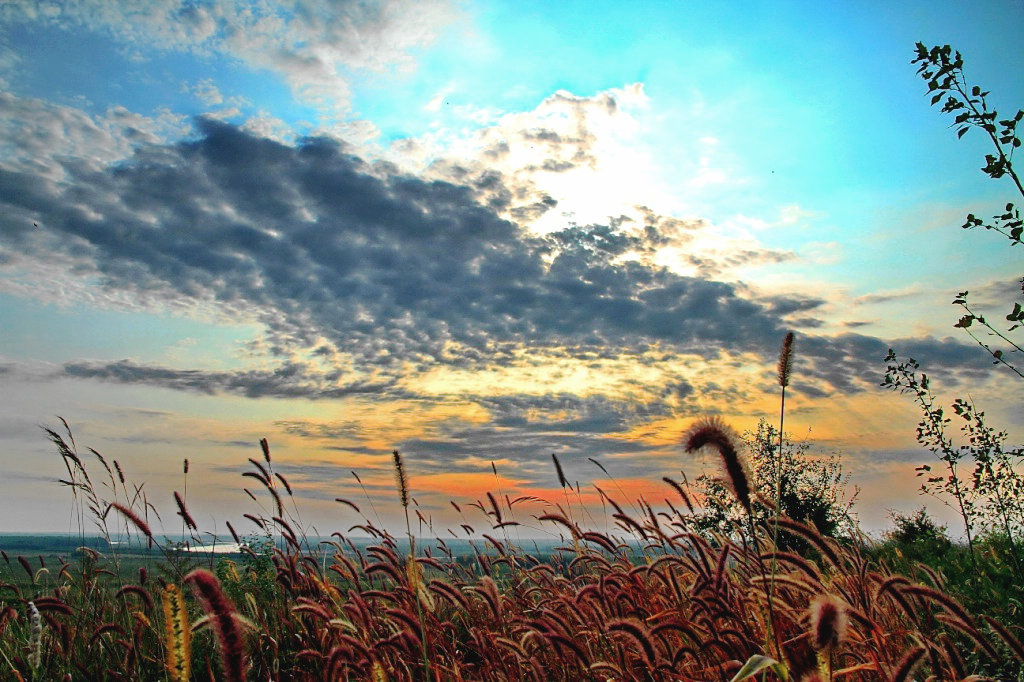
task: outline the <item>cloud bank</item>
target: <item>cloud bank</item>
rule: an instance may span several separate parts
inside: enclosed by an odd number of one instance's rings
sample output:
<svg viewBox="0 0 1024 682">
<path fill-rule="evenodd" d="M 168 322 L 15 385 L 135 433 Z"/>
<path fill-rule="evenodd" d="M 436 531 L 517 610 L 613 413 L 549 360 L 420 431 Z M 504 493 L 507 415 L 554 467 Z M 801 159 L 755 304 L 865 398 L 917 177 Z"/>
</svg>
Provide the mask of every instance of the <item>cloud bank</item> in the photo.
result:
<svg viewBox="0 0 1024 682">
<path fill-rule="evenodd" d="M 813 320 L 824 300 L 801 293 L 760 297 L 737 284 L 681 275 L 638 257 L 679 234 L 680 225 L 653 218 L 641 229 L 622 230 L 616 224 L 577 226 L 537 235 L 502 217 L 500 174 L 469 185 L 410 175 L 385 162 L 368 163 L 339 140 L 311 137 L 287 146 L 215 120 L 199 119 L 196 138 L 163 145 L 143 140 L 125 160 L 112 164 L 83 163 L 75 157 L 52 159 L 62 168 L 60 176 L 24 165 L 0 167 L 1 232 L 6 269 L 31 260 L 66 259 L 71 270 L 107 288 L 180 309 L 203 302 L 233 317 L 259 320 L 267 330 L 266 346 L 283 361 L 270 371 L 204 373 L 143 366 L 127 361 L 104 365 L 81 361 L 66 364 L 66 374 L 183 389 L 248 395 L 332 397 L 356 391 L 389 389 L 402 376 L 440 366 L 475 369 L 513 363 L 523 349 L 581 359 L 643 354 L 655 346 L 706 359 L 748 354 L 770 363 L 789 320 Z M 803 336 L 800 346 L 801 368 L 819 393 L 860 391 L 874 381 L 888 344 L 877 338 L 847 334 L 835 337 Z M 934 361 L 957 372 L 984 372 L 964 344 L 926 339 L 913 342 Z M 316 369 L 316 359 L 330 362 L 331 370 Z"/>
</svg>

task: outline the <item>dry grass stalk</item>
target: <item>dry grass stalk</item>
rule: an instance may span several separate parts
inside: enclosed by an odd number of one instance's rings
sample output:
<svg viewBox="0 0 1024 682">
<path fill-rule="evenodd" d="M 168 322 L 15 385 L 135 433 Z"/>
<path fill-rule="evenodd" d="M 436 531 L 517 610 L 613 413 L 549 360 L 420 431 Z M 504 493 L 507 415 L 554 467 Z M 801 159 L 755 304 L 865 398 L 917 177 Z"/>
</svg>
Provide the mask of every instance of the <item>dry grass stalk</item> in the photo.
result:
<svg viewBox="0 0 1024 682">
<path fill-rule="evenodd" d="M 198 661 L 197 674 L 315 682 L 319 679 L 484 679 L 611 678 L 618 679 L 729 679 L 750 656 L 778 642 L 790 679 L 889 680 L 892 673 L 912 680 L 915 667 L 926 663 L 938 679 L 964 679 L 985 669 L 994 653 L 1007 658 L 995 635 L 1020 657 L 1017 633 L 989 620 L 982 637 L 981 619 L 889 572 L 884 565 L 867 564 L 856 548 L 833 544 L 809 527 L 784 519 L 783 523 L 822 555 L 780 552 L 767 532 L 757 538 L 695 533 L 678 518 L 638 501 L 641 513 L 630 516 L 617 507 L 623 526 L 648 538 L 640 547 L 585 528 L 560 507 L 527 495 L 513 500 L 496 492 L 476 504 L 500 528 L 515 505 L 539 505 L 524 515 L 558 524 L 580 541 L 549 560 L 529 553 L 506 539 L 471 543 L 477 563 L 455 554 L 451 545 L 423 543 L 424 557 L 403 553 L 398 540 L 370 520 L 351 528 L 374 537 L 380 544 L 365 548 L 337 532 L 326 553 L 309 548 L 296 515 L 248 516 L 274 533 L 279 527 L 289 542 L 262 557 L 256 546 L 243 550 L 253 559 L 269 561 L 267 574 L 246 585 L 245 612 L 252 626 L 223 598 L 202 596 L 220 586 L 210 574 L 188 576 L 207 614 L 195 625 L 210 628 L 222 653 L 233 646 L 217 633 L 218 625 L 235 624 L 240 664 L 216 670 L 217 658 Z M 92 603 L 75 595 L 77 572 L 64 566 L 60 578 L 73 592 L 34 599 L 45 637 L 42 666 L 33 674 L 28 665 L 29 625 L 7 608 L 0 611 L 5 653 L 11 637 L 20 637 L 8 677 L 60 679 L 66 659 L 81 668 L 83 678 L 186 679 L 173 673 L 171 619 L 164 611 L 157 640 L 147 634 L 153 611 L 143 596 L 148 588 L 166 609 L 155 581 L 106 590 Z M 778 563 L 774 618 L 761 609 L 773 589 L 763 571 L 769 560 Z M 48 579 L 23 557 L 12 564 L 23 584 L 27 574 L 38 579 L 40 591 Z M 280 490 L 282 484 L 263 458 L 251 470 Z M 257 632 L 250 651 L 241 650 L 241 626 Z M 250 577 L 227 568 L 224 587 L 238 585 Z M 826 591 L 835 595 L 812 602 L 808 618 L 807 599 Z M 904 648 L 919 643 L 923 652 L 906 658 Z M 93 566 L 103 558 L 89 552 L 83 563 Z M 417 659 L 426 650 L 430 656 L 421 673 Z M 255 587 L 269 583 L 269 594 L 260 596 Z M 20 601 L 19 588 L 0 584 Z M 190 632 L 183 614 L 180 632 Z M 79 482 L 85 479 L 67 459 Z M 779 677 L 766 670 L 765 682 Z M 818 565 L 832 564 L 825 575 Z"/>
<path fill-rule="evenodd" d="M 27 606 L 29 617 L 30 629 L 29 656 L 28 661 L 33 671 L 41 666 L 42 659 L 42 617 L 36 605 L 33 601 L 28 601 Z"/>
</svg>

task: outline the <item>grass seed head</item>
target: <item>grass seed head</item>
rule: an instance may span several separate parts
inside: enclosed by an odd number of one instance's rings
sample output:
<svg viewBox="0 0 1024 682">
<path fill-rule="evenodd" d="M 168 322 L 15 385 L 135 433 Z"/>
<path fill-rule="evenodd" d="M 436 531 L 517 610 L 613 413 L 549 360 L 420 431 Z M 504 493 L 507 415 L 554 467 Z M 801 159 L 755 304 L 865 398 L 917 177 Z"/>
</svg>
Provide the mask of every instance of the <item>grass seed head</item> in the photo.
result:
<svg viewBox="0 0 1024 682">
<path fill-rule="evenodd" d="M 184 578 L 184 582 L 191 583 L 204 610 L 209 616 L 217 639 L 224 672 L 224 679 L 230 682 L 245 682 L 245 660 L 243 639 L 240 625 L 236 617 L 235 609 L 224 593 L 216 576 L 204 569 L 195 569 Z"/>
<path fill-rule="evenodd" d="M 177 515 L 181 516 L 187 527 L 193 530 L 197 530 L 197 525 L 194 519 L 188 511 L 183 499 L 177 491 L 174 491 L 173 495 L 177 506 L 179 510 Z"/>
<path fill-rule="evenodd" d="M 789 384 L 792 365 L 792 355 L 794 336 L 794 332 L 788 332 L 784 338 L 780 352 L 777 369 L 779 385 L 786 388 Z"/>
<path fill-rule="evenodd" d="M 719 452 L 727 477 L 727 481 L 737 499 L 749 514 L 751 510 L 752 484 L 753 479 L 745 458 L 737 448 L 738 438 L 730 427 L 718 417 L 705 417 L 696 421 L 684 435 L 684 447 L 687 452 L 694 452 L 706 446 L 711 446 Z"/>
<path fill-rule="evenodd" d="M 33 601 L 29 601 L 27 604 L 29 615 L 31 632 L 30 637 L 30 650 L 28 658 L 30 666 L 34 669 L 39 667 L 41 663 L 42 651 L 42 618 L 38 609 Z"/>
<path fill-rule="evenodd" d="M 164 641 L 166 652 L 166 669 L 172 682 L 187 682 L 191 665 L 191 628 L 183 596 L 178 586 L 173 583 L 167 583 L 161 595 L 161 602 L 164 619 Z"/>
<path fill-rule="evenodd" d="M 147 538 L 151 544 L 153 540 L 153 536 L 149 526 L 133 509 L 123 504 L 117 502 L 113 502 L 109 504 L 108 510 L 112 508 L 119 512 L 123 517 L 129 521 Z"/>
<path fill-rule="evenodd" d="M 811 603 L 809 609 L 811 643 L 815 650 L 822 651 L 829 651 L 833 649 L 846 639 L 848 630 L 848 610 L 846 604 L 836 596 L 823 594 L 815 598 Z"/>
<path fill-rule="evenodd" d="M 403 507 L 408 508 L 409 504 L 409 492 L 408 481 L 402 457 L 398 450 L 394 450 L 392 454 L 395 473 L 396 487 L 400 495 L 400 499 Z"/>
<path fill-rule="evenodd" d="M 560 486 L 565 487 L 571 487 L 565 475 L 561 465 L 556 455 L 553 453 L 551 454 Z"/>
</svg>

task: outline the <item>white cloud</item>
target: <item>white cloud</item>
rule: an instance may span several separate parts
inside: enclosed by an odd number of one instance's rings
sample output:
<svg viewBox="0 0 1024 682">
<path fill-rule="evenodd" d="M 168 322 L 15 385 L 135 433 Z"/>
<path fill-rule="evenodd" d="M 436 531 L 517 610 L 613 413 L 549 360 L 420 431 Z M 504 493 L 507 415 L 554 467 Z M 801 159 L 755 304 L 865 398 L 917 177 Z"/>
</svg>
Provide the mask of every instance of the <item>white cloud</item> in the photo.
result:
<svg viewBox="0 0 1024 682">
<path fill-rule="evenodd" d="M 796 206 L 782 207 L 774 220 L 739 215 L 716 224 L 680 210 L 677 186 L 667 184 L 654 160 L 658 153 L 645 136 L 650 123 L 659 116 L 640 83 L 583 96 L 560 91 L 543 100 L 535 109 L 498 115 L 491 125 L 468 132 L 441 127 L 421 137 L 397 140 L 379 156 L 410 172 L 476 186 L 486 195 L 492 185 L 497 189 L 489 195 L 490 204 L 504 216 L 534 234 L 554 233 L 573 225 L 613 225 L 617 231 L 640 239 L 641 249 L 623 254 L 618 258 L 666 268 L 678 274 L 739 281 L 754 268 L 772 267 L 797 259 L 791 250 L 764 248 L 756 233 L 770 227 L 788 224 L 811 215 Z M 717 152 L 717 138 L 694 138 L 689 156 L 679 157 L 679 166 L 692 168 L 692 181 L 700 183 L 713 170 L 706 156 Z M 448 87 L 438 93 L 435 99 L 450 95 Z"/>
<path fill-rule="evenodd" d="M 256 135 L 284 143 L 294 142 L 295 136 L 295 128 L 281 119 L 271 116 L 268 112 L 261 110 L 256 115 L 249 118 L 243 123 L 243 129 Z"/>
<path fill-rule="evenodd" d="M 352 71 L 382 72 L 390 68 L 409 70 L 415 66 L 409 50 L 433 42 L 441 28 L 456 18 L 456 6 L 445 0 L 383 0 L 364 2 L 336 2 L 332 0 L 300 0 L 272 5 L 239 0 L 218 0 L 200 5 L 184 5 L 177 0 L 153 0 L 143 3 L 123 3 L 104 0 L 83 0 L 34 8 L 29 2 L 0 7 L 0 19 L 3 23 L 41 21 L 69 30 L 89 29 L 106 33 L 123 45 L 202 54 L 224 54 L 240 60 L 252 67 L 271 70 L 284 78 L 296 96 L 318 109 L 325 125 L 343 119 L 348 111 L 351 94 L 348 79 Z M 204 87 L 204 95 L 216 100 L 215 91 Z"/>
<path fill-rule="evenodd" d="M 224 102 L 224 97 L 212 79 L 207 78 L 196 82 L 190 86 L 185 85 L 185 91 L 191 93 L 204 104 L 208 106 L 219 105 Z"/>
<path fill-rule="evenodd" d="M 54 180 L 63 177 L 65 164 L 71 162 L 97 167 L 128 157 L 136 145 L 158 143 L 182 137 L 190 131 L 186 119 L 165 109 L 159 110 L 156 116 L 146 117 L 119 106 L 111 107 L 103 114 L 95 117 L 73 107 L 53 104 L 34 98 L 22 98 L 0 91 L 0 166 L 31 170 Z"/>
<path fill-rule="evenodd" d="M 797 250 L 802 259 L 809 263 L 817 265 L 835 265 L 842 262 L 845 257 L 845 248 L 842 243 L 835 241 L 817 241 L 813 242 L 806 242 Z"/>
</svg>

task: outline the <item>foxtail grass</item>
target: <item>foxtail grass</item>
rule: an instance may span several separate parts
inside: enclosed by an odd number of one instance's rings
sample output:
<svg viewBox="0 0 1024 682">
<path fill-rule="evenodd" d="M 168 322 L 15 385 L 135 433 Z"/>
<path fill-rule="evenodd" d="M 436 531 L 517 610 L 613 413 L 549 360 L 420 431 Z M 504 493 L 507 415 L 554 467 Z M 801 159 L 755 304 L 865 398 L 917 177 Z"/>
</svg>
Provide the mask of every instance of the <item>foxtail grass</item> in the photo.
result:
<svg viewBox="0 0 1024 682">
<path fill-rule="evenodd" d="M 794 334 L 791 330 L 785 336 L 781 345 L 777 368 L 777 379 L 781 390 L 778 449 L 776 453 L 774 504 L 775 509 L 772 536 L 772 545 L 777 552 L 778 544 L 779 518 L 782 514 L 783 476 L 782 461 L 783 457 L 785 405 L 786 389 L 790 382 L 793 360 L 793 352 Z M 770 618 L 773 618 L 774 609 L 775 581 L 778 565 L 773 551 L 771 567 L 771 579 L 767 596 Z M 776 642 L 777 650 L 781 651 L 780 644 Z"/>
<path fill-rule="evenodd" d="M 189 682 L 191 667 L 191 630 L 183 594 L 175 583 L 167 583 L 161 595 L 161 602 L 164 621 L 164 645 L 166 653 L 165 659 L 166 670 L 172 682 Z"/>
<path fill-rule="evenodd" d="M 224 679 L 228 682 L 244 682 L 246 678 L 244 642 L 241 630 L 234 607 L 224 593 L 216 576 L 204 569 L 196 569 L 187 575 L 183 581 L 191 584 L 203 609 L 209 617 L 216 637 Z"/>
<path fill-rule="evenodd" d="M 1008 670 L 1022 653 L 1017 621 L 985 618 L 947 591 L 937 573 L 926 586 L 893 573 L 885 563 L 867 565 L 856 547 L 833 543 L 811 526 L 782 517 L 778 528 L 807 541 L 792 551 L 779 551 L 766 525 L 746 534 L 709 532 L 684 522 L 685 508 L 668 513 L 641 500 L 642 512 L 631 516 L 609 499 L 621 531 L 598 532 L 558 504 L 529 495 L 482 494 L 477 503 L 452 503 L 456 512 L 476 505 L 497 527 L 509 521 L 513 510 L 576 540 L 573 546 L 529 553 L 494 535 L 462 557 L 438 537 L 436 546 L 411 530 L 411 485 L 402 456 L 392 453 L 398 501 L 405 512 L 409 554 L 401 537 L 366 519 L 348 530 L 369 535 L 369 547 L 338 531 L 324 553 L 300 541 L 303 526 L 290 513 L 249 515 L 269 532 L 278 528 L 288 542 L 263 554 L 252 545 L 235 565 L 224 558 L 216 575 L 200 569 L 168 584 L 167 569 L 117 589 L 100 584 L 105 558 L 85 551 L 82 573 L 46 558 L 46 565 L 60 580 L 59 590 L 51 591 L 34 558 L 0 564 L 19 585 L 0 583 L 0 657 L 5 679 L 117 678 L 182 680 L 192 676 L 222 679 L 374 679 L 416 680 L 503 679 L 729 679 L 744 671 L 766 682 L 833 679 L 872 682 L 914 678 L 959 679 Z M 741 456 L 725 425 L 714 420 L 696 425 L 686 445 L 715 447 L 724 459 Z M 215 635 L 192 638 L 190 654 L 183 651 L 189 628 L 183 584 L 189 584 L 205 615 L 193 624 Z M 32 669 L 29 599 L 40 615 L 42 660 Z M 265 455 L 253 472 L 281 488 Z M 765 577 L 769 559 L 778 562 L 774 583 Z M 758 497 L 753 479 L 747 479 L 750 504 Z M 65 459 L 80 482 L 86 480 L 72 459 Z M 775 613 L 765 617 L 766 597 L 771 593 Z M 783 654 L 774 656 L 769 642 L 777 641 Z"/>
<path fill-rule="evenodd" d="M 892 682 L 907 682 L 912 679 L 912 675 L 923 660 L 927 652 L 926 648 L 922 646 L 915 646 L 908 649 L 897 665 L 891 677 Z"/>
<path fill-rule="evenodd" d="M 718 452 L 726 477 L 726 482 L 737 500 L 750 517 L 751 509 L 753 479 L 745 458 L 737 447 L 738 438 L 730 427 L 718 417 L 713 416 L 698 419 L 684 435 L 684 448 L 686 452 L 695 452 L 709 445 Z"/>
<path fill-rule="evenodd" d="M 194 519 L 188 510 L 182 497 L 177 491 L 174 491 L 173 496 L 178 510 L 178 514 L 182 519 L 185 526 L 190 530 L 198 530 L 198 527 Z"/>
<path fill-rule="evenodd" d="M 33 601 L 28 601 L 27 607 L 31 632 L 29 643 L 29 652 L 28 661 L 31 668 L 34 671 L 40 667 L 42 660 L 42 617 L 39 610 Z"/>
<path fill-rule="evenodd" d="M 832 655 L 835 648 L 847 638 L 849 620 L 847 606 L 843 601 L 834 595 L 826 594 L 820 594 L 811 603 L 808 611 L 809 631 L 811 646 L 818 654 L 819 666 L 831 682 L 832 676 Z"/>
<path fill-rule="evenodd" d="M 409 505 L 410 499 L 408 478 L 402 456 L 398 450 L 393 450 L 392 455 L 396 487 L 405 517 L 409 547 L 406 568 L 407 576 L 416 606 L 419 623 L 422 662 L 425 678 L 430 679 L 430 667 L 427 644 L 427 632 L 424 617 L 421 593 L 426 593 L 416 559 L 415 541 L 411 528 L 411 523 L 409 513 Z"/>
</svg>

